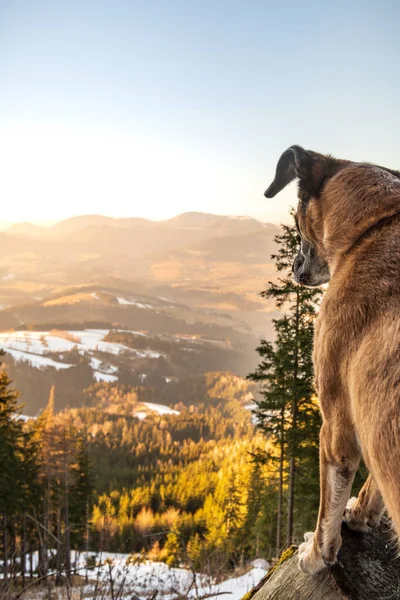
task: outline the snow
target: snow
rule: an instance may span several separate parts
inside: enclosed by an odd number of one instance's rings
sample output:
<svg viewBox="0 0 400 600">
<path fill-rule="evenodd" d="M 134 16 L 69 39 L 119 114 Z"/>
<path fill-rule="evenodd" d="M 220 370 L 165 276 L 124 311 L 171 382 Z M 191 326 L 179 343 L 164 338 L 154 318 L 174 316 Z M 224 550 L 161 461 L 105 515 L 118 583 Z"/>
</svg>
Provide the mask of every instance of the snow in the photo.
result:
<svg viewBox="0 0 400 600">
<path fill-rule="evenodd" d="M 58 362 L 53 360 L 49 358 L 17 350 L 6 348 L 7 352 L 14 357 L 15 361 L 21 361 L 28 362 L 34 367 L 39 368 L 48 366 L 58 369 L 66 369 L 71 367 L 74 365 Z"/>
<path fill-rule="evenodd" d="M 104 373 L 98 371 L 94 371 L 93 375 L 97 382 L 98 381 L 113 382 L 118 381 L 118 377 L 117 376 Z"/>
<path fill-rule="evenodd" d="M 128 349 L 121 344 L 114 343 L 103 341 L 105 336 L 109 333 L 109 330 L 99 329 L 87 329 L 83 331 L 69 331 L 70 334 L 79 339 L 78 347 L 86 351 L 90 351 L 97 350 L 101 352 L 109 353 L 117 355 Z"/>
<path fill-rule="evenodd" d="M 46 354 L 52 352 L 67 352 L 75 348 L 82 352 L 96 351 L 110 353 L 116 355 L 129 349 L 125 345 L 103 341 L 105 336 L 109 333 L 109 329 L 88 329 L 80 331 L 70 331 L 66 332 L 70 339 L 63 337 L 62 332 L 57 336 L 57 332 L 23 331 L 0 332 L 0 346 L 6 350 L 10 349 L 14 349 L 31 352 L 35 354 Z"/>
<path fill-rule="evenodd" d="M 140 404 L 144 406 L 150 411 L 162 415 L 180 415 L 179 411 L 177 411 L 165 405 L 155 403 L 143 402 Z M 149 412 L 142 411 L 138 411 L 133 413 L 136 417 L 142 420 L 149 416 Z"/>
<path fill-rule="evenodd" d="M 179 411 L 174 410 L 167 406 L 160 404 L 154 403 L 144 402 L 141 404 L 145 405 L 148 409 L 156 412 L 159 414 L 167 414 L 180 415 Z"/>
<path fill-rule="evenodd" d="M 118 367 L 109 363 L 109 358 L 109 354 L 117 356 L 122 353 L 128 353 L 139 358 L 156 359 L 163 355 L 151 350 L 136 350 L 119 343 L 103 341 L 110 330 L 106 329 L 87 329 L 75 331 L 71 330 L 67 331 L 12 331 L 0 332 L 0 347 L 14 357 L 18 361 L 28 361 L 35 367 L 49 366 L 59 369 L 65 369 L 74 365 L 61 362 L 57 359 L 62 358 L 64 354 L 76 349 L 82 355 L 88 356 L 96 381 L 115 381 L 119 378 L 115 375 L 118 371 Z M 108 355 L 106 360 L 93 356 L 93 353 L 102 353 Z M 147 337 L 141 332 L 122 330 L 132 334 Z M 58 357 L 45 356 L 56 352 Z"/>
<path fill-rule="evenodd" d="M 141 332 L 137 331 L 122 329 L 113 329 L 113 331 L 125 333 L 130 333 L 137 336 L 148 337 L 146 333 Z"/>
<path fill-rule="evenodd" d="M 99 371 L 103 373 L 110 374 L 115 373 L 118 371 L 118 367 L 115 366 L 94 357 L 90 357 L 90 364 L 93 370 Z"/>
<path fill-rule="evenodd" d="M 180 415 L 179 411 L 172 409 L 168 406 L 156 403 L 144 402 L 140 403 L 149 410 L 147 411 L 155 412 L 161 415 Z M 133 413 L 136 417 L 142 420 L 149 416 L 149 413 L 142 410 L 143 411 L 138 411 Z"/>
<path fill-rule="evenodd" d="M 163 355 L 162 354 L 154 351 L 148 350 L 132 350 L 134 349 L 131 350 L 137 354 L 137 356 L 144 358 L 144 357 L 153 358 L 158 358 Z"/>
<path fill-rule="evenodd" d="M 152 305 L 139 302 L 133 299 L 129 300 L 124 298 L 118 297 L 117 296 L 117 300 L 120 305 L 130 305 L 135 306 L 141 308 L 150 309 L 148 308 L 153 308 Z"/>
<path fill-rule="evenodd" d="M 14 416 L 15 420 L 20 420 L 26 422 L 30 420 L 36 420 L 36 417 L 22 414 L 15 414 Z"/>
<path fill-rule="evenodd" d="M 259 568 L 263 569 L 267 571 L 270 569 L 270 563 L 264 559 L 260 558 L 259 558 L 252 561 L 251 564 L 254 568 Z"/>
<path fill-rule="evenodd" d="M 217 594 L 223 593 L 230 600 L 239 600 L 257 584 L 267 572 L 265 569 L 257 568 L 253 568 L 252 570 L 237 578 L 232 578 L 218 584 L 202 588 L 203 593 L 212 593 L 216 595 L 209 596 L 209 600 L 216 600 L 221 597 Z M 195 590 L 187 597 L 191 598 L 195 598 Z"/>
<path fill-rule="evenodd" d="M 88 570 L 89 580 L 103 580 L 105 588 L 109 582 L 110 573 L 116 585 L 120 585 L 125 582 L 123 592 L 119 598 L 129 600 L 134 592 L 141 598 L 147 598 L 158 590 L 157 598 L 161 600 L 171 600 L 176 597 L 176 591 L 184 597 L 195 600 L 196 596 L 196 589 L 188 590 L 194 578 L 190 570 L 183 568 L 171 568 L 162 562 L 140 561 L 136 555 L 103 552 L 99 553 L 89 552 L 89 559 L 96 562 L 96 568 Z M 222 597 L 231 600 L 239 600 L 257 584 L 267 572 L 267 567 L 253 567 L 246 573 L 238 577 L 232 577 L 220 583 L 216 584 L 206 576 L 201 574 L 196 574 L 196 582 L 199 595 L 207 595 L 210 600 L 218 600 Z M 86 553 L 71 551 L 71 564 L 79 569 L 83 576 L 86 570 Z M 84 596 L 88 600 L 93 598 L 94 588 L 92 583 L 83 588 Z M 32 556 L 33 569 L 36 569 L 38 564 L 38 553 L 34 552 Z M 29 554 L 26 558 L 26 567 L 29 571 Z M 49 554 L 53 554 L 52 549 Z M 266 561 L 261 561 L 267 565 Z"/>
<path fill-rule="evenodd" d="M 147 561 L 135 564 L 135 557 L 123 554 L 102 553 L 101 555 L 96 555 L 96 560 L 103 565 L 100 569 L 106 580 L 109 576 L 109 565 L 103 563 L 110 562 L 112 575 L 117 582 L 124 578 L 126 582 L 124 598 L 130 598 L 133 591 L 141 597 L 143 592 L 147 595 L 158 590 L 158 598 L 165 600 L 171 600 L 177 596 L 175 590 L 188 599 L 196 599 L 196 589 L 188 590 L 194 578 L 190 570 L 182 568 L 170 568 L 165 563 Z M 218 584 L 214 584 L 207 576 L 200 574 L 196 575 L 198 591 L 199 595 L 208 595 L 209 600 L 216 600 L 223 596 L 231 600 L 239 600 L 257 584 L 268 571 L 264 568 L 253 568 L 242 576 L 228 579 Z M 85 566 L 85 558 L 82 554 L 77 561 Z"/>
<path fill-rule="evenodd" d="M 138 411 L 133 413 L 135 417 L 136 417 L 140 420 L 144 420 L 148 415 L 146 412 Z"/>
<path fill-rule="evenodd" d="M 251 411 L 255 411 L 256 407 L 257 409 L 257 404 L 254 402 L 244 405 L 244 409 Z M 254 425 L 256 425 L 258 421 L 257 419 L 257 415 L 253 412 L 253 413 L 251 416 L 251 420 Z"/>
<path fill-rule="evenodd" d="M 134 305 L 135 303 L 131 301 L 127 300 L 124 298 L 122 298 L 118 297 L 117 300 L 119 304 L 124 305 Z"/>
<path fill-rule="evenodd" d="M 26 331 L 13 331 L 11 332 L 0 332 L 0 346 L 6 350 L 13 349 L 36 354 L 43 354 L 51 352 L 68 352 L 78 344 L 63 337 L 48 332 Z"/>
</svg>

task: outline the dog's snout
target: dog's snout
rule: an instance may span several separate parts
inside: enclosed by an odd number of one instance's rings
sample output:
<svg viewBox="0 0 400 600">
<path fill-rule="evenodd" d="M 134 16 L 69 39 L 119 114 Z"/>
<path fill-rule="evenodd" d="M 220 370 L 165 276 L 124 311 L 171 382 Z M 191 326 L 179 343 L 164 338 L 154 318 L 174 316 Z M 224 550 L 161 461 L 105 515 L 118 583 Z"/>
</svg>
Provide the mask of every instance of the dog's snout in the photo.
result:
<svg viewBox="0 0 400 600">
<path fill-rule="evenodd" d="M 297 272 L 297 276 L 296 278 L 299 284 L 307 285 L 309 279 L 307 274 L 303 271 L 301 272 Z"/>
<path fill-rule="evenodd" d="M 293 272 L 297 271 L 303 264 L 305 259 L 304 260 L 304 256 L 302 256 L 300 252 L 299 253 L 295 258 L 293 262 L 292 269 Z"/>
</svg>

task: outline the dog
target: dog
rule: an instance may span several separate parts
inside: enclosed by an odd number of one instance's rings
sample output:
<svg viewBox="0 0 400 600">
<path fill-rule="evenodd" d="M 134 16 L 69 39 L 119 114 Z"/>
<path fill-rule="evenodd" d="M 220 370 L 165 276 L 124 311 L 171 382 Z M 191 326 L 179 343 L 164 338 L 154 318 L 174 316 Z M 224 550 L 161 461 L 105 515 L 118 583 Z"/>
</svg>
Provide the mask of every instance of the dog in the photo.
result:
<svg viewBox="0 0 400 600">
<path fill-rule="evenodd" d="M 296 222 L 300 236 L 300 249 L 293 265 L 293 275 L 296 282 L 308 286 L 317 286 L 329 282 L 316 320 L 313 355 L 315 384 L 323 420 L 320 435 L 320 508 L 315 532 L 306 534 L 299 548 L 299 566 L 305 572 L 315 574 L 336 562 L 341 543 L 341 526 L 343 518 L 351 529 L 365 531 L 379 523 L 386 506 L 396 533 L 400 537 L 400 172 L 371 164 L 348 161 L 306 150 L 296 144 L 284 152 L 278 162 L 274 180 L 265 192 L 265 197 L 272 198 L 294 179 L 298 179 L 298 200 Z M 370 474 L 357 499 L 349 500 L 353 481 L 362 454 Z"/>
</svg>

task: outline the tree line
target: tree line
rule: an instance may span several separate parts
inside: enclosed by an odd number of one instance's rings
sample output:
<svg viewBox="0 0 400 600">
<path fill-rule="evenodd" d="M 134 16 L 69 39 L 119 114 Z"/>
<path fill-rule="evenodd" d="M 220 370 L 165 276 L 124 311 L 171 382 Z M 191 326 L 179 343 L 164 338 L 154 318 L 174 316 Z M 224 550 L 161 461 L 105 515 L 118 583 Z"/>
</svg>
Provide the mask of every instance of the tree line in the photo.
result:
<svg viewBox="0 0 400 600">
<path fill-rule="evenodd" d="M 0 548 L 2 563 L 3 583 L 19 574 L 24 585 L 26 576 L 46 577 L 50 571 L 56 571 L 60 579 L 63 572 L 69 578 L 71 574 L 71 548 L 88 541 L 89 501 L 93 491 L 88 453 L 85 439 L 67 419 L 61 428 L 54 421 L 54 389 L 52 389 L 46 408 L 38 419 L 25 422 L 21 417 L 21 408 L 18 403 L 18 392 L 12 388 L 6 370 L 0 373 L 0 458 L 2 466 L 2 476 L 0 480 L 0 511 L 1 533 Z"/>
</svg>

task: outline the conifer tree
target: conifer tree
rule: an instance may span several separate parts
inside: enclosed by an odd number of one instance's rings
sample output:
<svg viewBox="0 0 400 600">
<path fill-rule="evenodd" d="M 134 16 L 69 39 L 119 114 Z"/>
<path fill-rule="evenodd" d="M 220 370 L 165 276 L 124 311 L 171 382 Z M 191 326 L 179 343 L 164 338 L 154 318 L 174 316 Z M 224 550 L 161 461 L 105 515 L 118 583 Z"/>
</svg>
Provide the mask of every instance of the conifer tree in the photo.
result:
<svg viewBox="0 0 400 600">
<path fill-rule="evenodd" d="M 17 417 L 20 412 L 20 408 L 18 404 L 18 392 L 10 388 L 10 382 L 6 371 L 2 370 L 0 373 L 0 463 L 2 466 L 2 475 L 0 479 L 0 513 L 4 515 L 10 514 L 15 508 L 17 499 L 16 495 L 18 491 L 15 485 L 15 477 L 20 469 L 20 459 L 17 449 L 23 436 L 22 424 Z"/>
<path fill-rule="evenodd" d="M 91 502 L 94 486 L 91 468 L 91 464 L 87 446 L 84 439 L 80 437 L 77 442 L 75 452 L 75 460 L 72 465 L 72 470 L 73 480 L 70 491 L 71 541 L 75 547 L 81 546 L 84 541 L 85 549 L 88 552 L 89 538 L 89 517 L 91 506 Z"/>
<path fill-rule="evenodd" d="M 297 254 L 300 240 L 295 226 L 283 225 L 281 234 L 274 238 L 278 245 L 278 252 L 273 257 L 278 272 L 283 273 L 276 283 L 270 282 L 267 288 L 261 295 L 266 298 L 275 300 L 275 304 L 283 312 L 282 317 L 273 320 L 276 337 L 274 344 L 263 339 L 257 349 L 262 359 L 255 372 L 249 375 L 250 380 L 262 383 L 262 398 L 257 401 L 256 413 L 259 425 L 271 438 L 276 448 L 279 464 L 277 522 L 277 536 L 276 547 L 279 552 L 281 545 L 281 528 L 283 509 L 283 488 L 286 479 L 288 492 L 287 501 L 287 527 L 286 546 L 293 542 L 294 526 L 296 477 L 305 460 L 310 466 L 312 457 L 318 465 L 318 459 L 316 455 L 319 426 L 319 413 L 313 389 L 312 347 L 314 322 L 317 304 L 321 294 L 320 288 L 306 288 L 296 283 L 292 277 L 291 270 L 294 259 Z M 270 459 L 271 455 L 263 458 Z"/>
<path fill-rule="evenodd" d="M 9 387 L 11 383 L 4 368 L 0 373 L 0 462 L 2 470 L 0 481 L 0 514 L 2 521 L 2 525 L 4 576 L 7 578 L 10 539 L 13 539 L 13 550 L 15 555 L 17 534 L 19 529 L 24 546 L 26 541 L 26 511 L 30 510 L 39 493 L 36 477 L 38 468 L 37 449 L 31 434 L 23 429 L 23 421 L 18 418 L 22 408 L 18 403 L 19 394 L 16 390 Z M 4 356 L 4 352 L 0 351 L 0 356 Z"/>
</svg>

